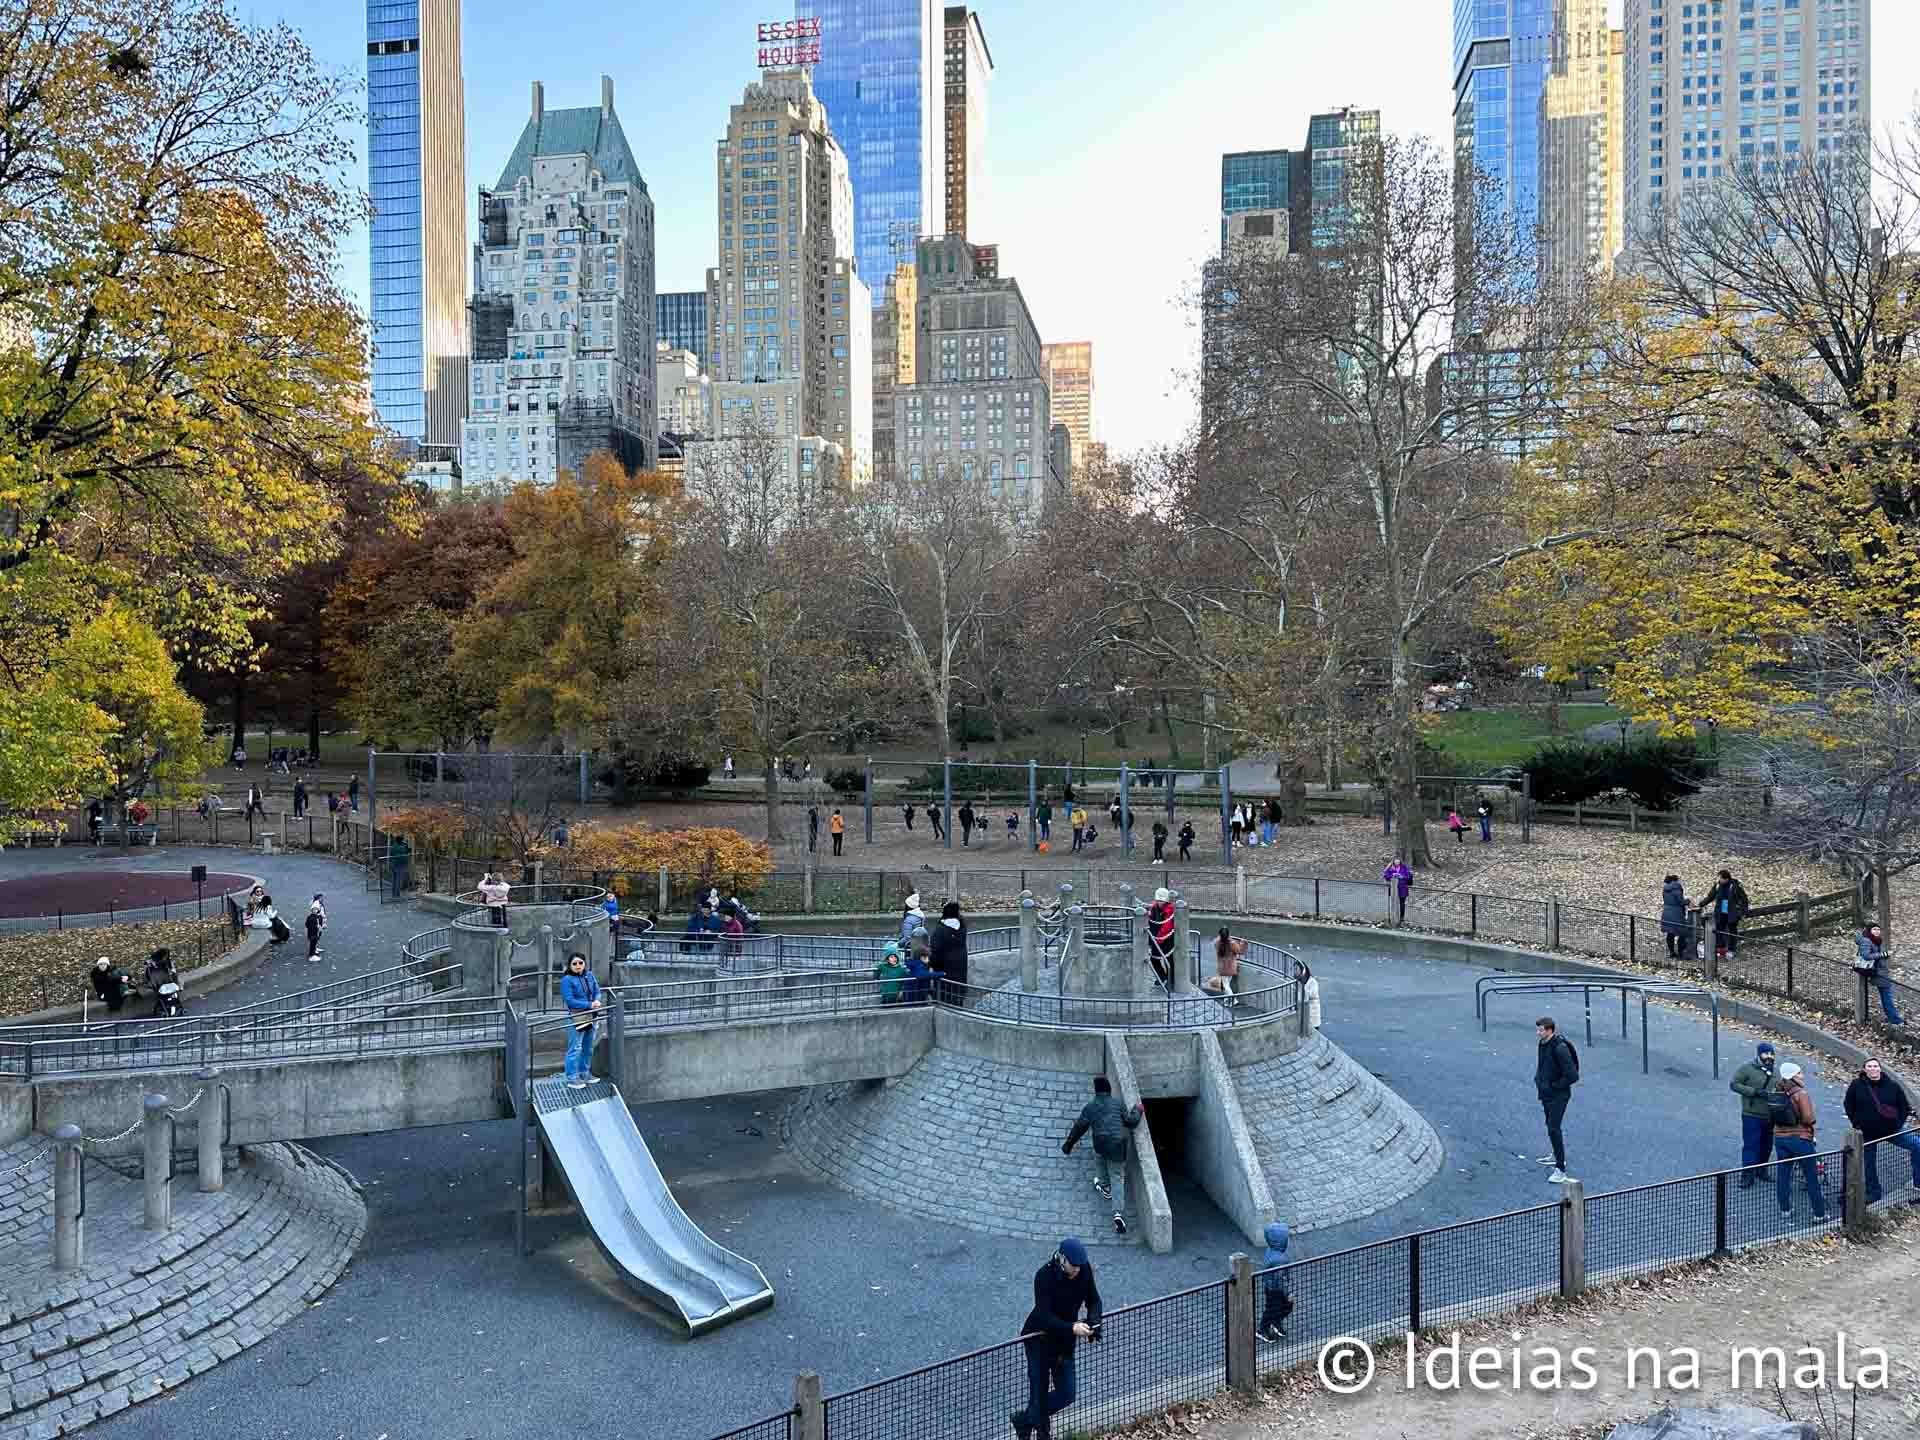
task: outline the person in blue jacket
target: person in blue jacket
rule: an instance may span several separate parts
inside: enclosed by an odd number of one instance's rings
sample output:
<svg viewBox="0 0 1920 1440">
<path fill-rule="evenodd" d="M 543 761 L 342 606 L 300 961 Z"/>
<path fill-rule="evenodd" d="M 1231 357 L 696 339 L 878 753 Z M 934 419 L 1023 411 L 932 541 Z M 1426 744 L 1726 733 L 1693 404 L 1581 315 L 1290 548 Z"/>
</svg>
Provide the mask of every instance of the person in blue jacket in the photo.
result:
<svg viewBox="0 0 1920 1440">
<path fill-rule="evenodd" d="M 1262 1267 L 1272 1272 L 1262 1277 L 1263 1301 L 1257 1332 L 1261 1338 L 1273 1343 L 1286 1338 L 1285 1320 L 1295 1307 L 1285 1283 L 1284 1272 L 1273 1268 L 1286 1265 L 1290 1234 L 1287 1225 L 1277 1221 L 1266 1225 L 1264 1233 L 1266 1247 L 1262 1256 Z"/>
<path fill-rule="evenodd" d="M 584 1089 L 589 1087 L 595 1028 L 598 1014 L 605 1007 L 598 981 L 588 968 L 587 956 L 575 952 L 568 959 L 566 972 L 561 981 L 561 997 L 572 1021 L 564 1066 L 565 1082 L 570 1089 Z"/>
<path fill-rule="evenodd" d="M 905 962 L 909 977 L 904 986 L 903 1004 L 924 1004 L 929 1001 L 935 972 L 930 967 L 925 956 L 917 947 L 909 949 Z"/>
</svg>

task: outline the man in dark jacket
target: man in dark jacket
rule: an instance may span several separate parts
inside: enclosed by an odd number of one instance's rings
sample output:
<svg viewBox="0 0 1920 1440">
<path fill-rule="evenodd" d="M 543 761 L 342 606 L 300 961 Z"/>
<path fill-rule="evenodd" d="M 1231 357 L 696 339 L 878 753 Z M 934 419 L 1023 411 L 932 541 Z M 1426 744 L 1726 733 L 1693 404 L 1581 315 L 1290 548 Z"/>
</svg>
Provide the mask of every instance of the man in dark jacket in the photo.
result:
<svg viewBox="0 0 1920 1440">
<path fill-rule="evenodd" d="M 1733 1077 L 1729 1088 L 1742 1098 L 1743 1138 L 1741 1188 L 1749 1188 L 1761 1177 L 1751 1168 L 1763 1164 L 1773 1152 L 1773 1130 L 1770 1097 L 1775 1089 L 1775 1051 L 1771 1043 L 1760 1042 L 1755 1058 L 1741 1066 Z"/>
<path fill-rule="evenodd" d="M 949 900 L 942 906 L 942 918 L 937 925 L 930 927 L 928 961 L 931 968 L 944 982 L 937 993 L 942 1002 L 958 1006 L 964 1005 L 968 971 L 966 930 L 958 902 Z"/>
<path fill-rule="evenodd" d="M 1669 959 L 1693 959 L 1688 942 L 1691 930 L 1683 884 L 1677 875 L 1668 874 L 1663 881 L 1661 923 Z"/>
<path fill-rule="evenodd" d="M 1879 1058 L 1869 1058 L 1845 1094 L 1844 1107 L 1850 1123 L 1868 1140 L 1865 1172 L 1867 1201 L 1871 1204 L 1884 1198 L 1878 1164 L 1880 1155 L 1896 1147 L 1907 1151 L 1912 1167 L 1911 1181 L 1916 1192 L 1912 1203 L 1920 1206 L 1920 1135 L 1906 1128 L 1913 1117 L 1912 1108 L 1901 1084 L 1885 1070 Z"/>
<path fill-rule="evenodd" d="M 1196 837 L 1196 833 L 1190 821 L 1183 821 L 1181 828 L 1178 833 L 1179 857 L 1182 861 L 1191 861 L 1191 847 Z"/>
<path fill-rule="evenodd" d="M 1096 1338 L 1103 1314 L 1102 1302 L 1084 1244 L 1076 1237 L 1063 1238 L 1056 1253 L 1034 1274 L 1034 1305 L 1021 1327 L 1028 1365 L 1029 1395 L 1027 1406 L 1012 1411 L 1009 1417 L 1019 1440 L 1051 1440 L 1051 1417 L 1072 1404 L 1076 1398 L 1075 1347 L 1078 1340 Z M 1084 1305 L 1086 1320 L 1078 1319 Z"/>
<path fill-rule="evenodd" d="M 1093 1080 L 1095 1096 L 1083 1109 L 1062 1145 L 1063 1154 L 1070 1154 L 1082 1136 L 1091 1131 L 1095 1165 L 1094 1187 L 1113 1205 L 1113 1223 L 1116 1233 L 1124 1235 L 1125 1173 L 1128 1141 L 1144 1114 L 1143 1102 L 1137 1102 L 1130 1112 L 1112 1092 L 1110 1080 L 1104 1075 Z"/>
<path fill-rule="evenodd" d="M 970 837 L 975 821 L 975 813 L 969 802 L 963 801 L 957 812 L 957 817 L 962 831 L 963 847 L 970 847 Z"/>
<path fill-rule="evenodd" d="M 1578 1060 L 1569 1041 L 1558 1035 L 1555 1020 L 1544 1015 L 1535 1022 L 1538 1047 L 1535 1081 L 1537 1094 L 1543 1108 L 1552 1154 L 1541 1160 L 1554 1166 L 1549 1178 L 1550 1183 L 1563 1184 L 1568 1178 L 1562 1124 L 1571 1096 L 1571 1087 L 1579 1078 Z"/>
<path fill-rule="evenodd" d="M 1741 883 L 1726 868 L 1718 871 L 1718 880 L 1708 895 L 1715 935 L 1716 958 L 1726 959 L 1737 951 L 1738 927 L 1750 908 L 1750 900 Z"/>
</svg>

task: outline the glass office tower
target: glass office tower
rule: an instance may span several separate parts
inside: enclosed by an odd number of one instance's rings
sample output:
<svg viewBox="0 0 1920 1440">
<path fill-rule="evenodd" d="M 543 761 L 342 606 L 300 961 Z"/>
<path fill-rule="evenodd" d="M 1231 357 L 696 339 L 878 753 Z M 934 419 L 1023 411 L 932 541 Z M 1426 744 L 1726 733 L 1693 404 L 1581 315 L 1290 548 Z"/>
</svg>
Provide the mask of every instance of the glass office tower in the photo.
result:
<svg viewBox="0 0 1920 1440">
<path fill-rule="evenodd" d="M 1553 0 L 1453 0 L 1454 157 L 1457 165 L 1472 164 L 1499 184 L 1506 212 L 1531 237 L 1539 224 L 1542 106 L 1552 55 Z"/>
<path fill-rule="evenodd" d="M 942 233 L 945 220 L 945 6 L 935 0 L 796 0 L 795 18 L 814 17 L 821 21 L 821 59 L 810 71 L 815 96 L 825 105 L 828 126 L 847 157 L 853 192 L 855 252 L 858 272 L 877 305 L 884 299 L 884 281 L 898 262 L 912 262 L 919 236 Z"/>
<path fill-rule="evenodd" d="M 415 445 L 458 446 L 467 403 L 466 306 L 466 185 L 460 0 L 368 0 L 369 190 L 375 211 L 370 230 L 370 285 L 374 402 L 380 422 Z"/>
<path fill-rule="evenodd" d="M 703 290 L 692 292 L 661 292 L 656 295 L 656 338 L 675 348 L 688 350 L 698 356 L 702 370 L 710 374 L 713 368 L 709 359 L 707 292 Z"/>
<path fill-rule="evenodd" d="M 1221 165 L 1221 254 L 1226 254 L 1229 215 L 1253 210 L 1290 210 L 1291 171 L 1298 162 L 1288 150 L 1223 153 Z"/>
</svg>

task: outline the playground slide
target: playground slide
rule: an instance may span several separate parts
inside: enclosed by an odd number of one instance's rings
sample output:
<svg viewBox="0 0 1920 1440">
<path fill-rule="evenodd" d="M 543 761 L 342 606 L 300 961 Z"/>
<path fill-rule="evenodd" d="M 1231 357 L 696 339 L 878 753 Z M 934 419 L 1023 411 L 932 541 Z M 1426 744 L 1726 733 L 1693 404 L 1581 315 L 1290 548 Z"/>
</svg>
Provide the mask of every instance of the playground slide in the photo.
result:
<svg viewBox="0 0 1920 1440">
<path fill-rule="evenodd" d="M 672 1196 L 616 1086 L 600 1080 L 583 1090 L 569 1090 L 558 1077 L 535 1081 L 531 1087 L 535 1115 L 602 1253 L 630 1287 L 694 1334 L 772 1305 L 773 1293 L 760 1269 L 714 1242 L 689 1219 Z"/>
</svg>

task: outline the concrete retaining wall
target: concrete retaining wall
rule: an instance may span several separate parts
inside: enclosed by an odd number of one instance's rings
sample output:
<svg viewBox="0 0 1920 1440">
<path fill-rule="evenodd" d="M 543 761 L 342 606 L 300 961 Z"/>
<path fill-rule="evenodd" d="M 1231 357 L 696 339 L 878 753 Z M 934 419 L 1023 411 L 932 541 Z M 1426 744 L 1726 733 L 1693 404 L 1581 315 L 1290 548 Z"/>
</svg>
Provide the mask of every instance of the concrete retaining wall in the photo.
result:
<svg viewBox="0 0 1920 1440">
<path fill-rule="evenodd" d="M 797 1022 L 774 1020 L 645 1032 L 628 1036 L 623 1092 L 630 1105 L 903 1076 L 933 1045 L 934 1013 L 924 1007 L 876 1009 Z"/>
<path fill-rule="evenodd" d="M 336 1058 L 232 1069 L 218 1076 L 231 1090 L 231 1140 L 237 1144 L 371 1132 L 499 1118 L 498 1051 L 489 1049 L 418 1054 Z M 36 1130 L 49 1134 L 62 1123 L 76 1123 L 89 1135 L 116 1135 L 141 1116 L 143 1095 L 163 1092 L 177 1105 L 185 1105 L 203 1085 L 190 1071 L 34 1082 L 37 1099 Z M 122 1148 L 133 1151 L 139 1144 L 138 1131 Z"/>
<path fill-rule="evenodd" d="M 1148 1120 L 1143 1116 L 1134 1133 L 1126 1163 L 1127 1189 L 1134 1203 L 1138 1225 L 1144 1229 L 1149 1249 L 1158 1254 L 1170 1253 L 1173 1235 L 1171 1209 Z M 1127 1036 L 1108 1034 L 1106 1072 L 1113 1083 L 1114 1092 L 1128 1108 L 1143 1098 L 1133 1069 Z"/>
<path fill-rule="evenodd" d="M 34 1096 L 32 1086 L 24 1084 L 0 1084 L 0 1146 L 14 1143 L 33 1132 Z"/>
<path fill-rule="evenodd" d="M 1187 1170 L 1223 1213 L 1233 1221 L 1251 1241 L 1262 1241 L 1265 1227 L 1278 1217 L 1275 1202 L 1241 1108 L 1240 1094 L 1215 1034 L 1201 1031 L 1196 1037 L 1199 1096 L 1188 1108 L 1186 1156 Z M 1331 1156 L 1322 1156 L 1315 1163 L 1337 1163 Z"/>
</svg>

